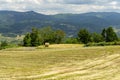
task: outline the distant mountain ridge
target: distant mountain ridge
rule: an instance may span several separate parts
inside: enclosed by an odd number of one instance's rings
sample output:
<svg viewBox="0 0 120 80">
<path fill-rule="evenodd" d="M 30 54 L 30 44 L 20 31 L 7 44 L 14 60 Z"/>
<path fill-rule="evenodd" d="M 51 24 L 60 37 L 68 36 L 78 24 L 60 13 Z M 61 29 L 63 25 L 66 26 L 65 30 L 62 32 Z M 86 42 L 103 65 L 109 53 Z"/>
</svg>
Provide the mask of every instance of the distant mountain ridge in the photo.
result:
<svg viewBox="0 0 120 80">
<path fill-rule="evenodd" d="M 50 15 L 46 15 L 34 12 L 34 11 L 23 12 L 9 11 L 0 11 L 0 33 L 7 35 L 25 34 L 26 32 L 30 31 L 32 27 L 36 27 L 39 28 L 47 26 L 51 26 L 54 29 L 60 29 L 64 30 L 67 34 L 69 36 L 74 36 L 78 34 L 76 34 L 81 28 L 85 28 L 92 32 L 100 32 L 103 28 L 107 27 L 112 26 L 117 29 L 120 29 L 120 13 L 112 12 L 94 12 L 79 14 L 62 14 Z"/>
</svg>

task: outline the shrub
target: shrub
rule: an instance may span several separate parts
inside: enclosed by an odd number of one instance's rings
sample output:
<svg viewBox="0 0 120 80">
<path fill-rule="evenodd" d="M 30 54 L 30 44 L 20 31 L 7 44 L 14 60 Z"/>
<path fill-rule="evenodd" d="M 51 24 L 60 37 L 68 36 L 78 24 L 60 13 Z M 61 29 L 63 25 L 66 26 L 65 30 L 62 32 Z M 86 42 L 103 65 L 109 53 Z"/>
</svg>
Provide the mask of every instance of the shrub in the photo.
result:
<svg viewBox="0 0 120 80">
<path fill-rule="evenodd" d="M 114 41 L 116 42 L 105 42 L 93 43 L 89 43 L 85 45 L 85 47 L 92 46 L 105 46 L 116 45 L 120 45 L 120 42 Z"/>
<path fill-rule="evenodd" d="M 0 49 L 4 49 L 7 48 L 8 44 L 7 41 L 2 41 L 0 45 Z"/>
<path fill-rule="evenodd" d="M 78 38 L 66 38 L 65 42 L 63 43 L 70 44 L 76 44 L 81 43 L 76 39 Z"/>
</svg>

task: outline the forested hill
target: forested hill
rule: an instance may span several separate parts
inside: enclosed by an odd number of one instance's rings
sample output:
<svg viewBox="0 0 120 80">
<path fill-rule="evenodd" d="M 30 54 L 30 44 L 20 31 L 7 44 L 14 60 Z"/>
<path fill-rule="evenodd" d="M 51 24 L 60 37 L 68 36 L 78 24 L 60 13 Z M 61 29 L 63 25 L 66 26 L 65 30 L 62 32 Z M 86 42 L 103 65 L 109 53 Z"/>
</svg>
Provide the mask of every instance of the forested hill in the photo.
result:
<svg viewBox="0 0 120 80">
<path fill-rule="evenodd" d="M 5 35 L 18 34 L 23 34 L 31 30 L 32 27 L 36 27 L 39 28 L 47 26 L 51 26 L 54 29 L 61 29 L 65 31 L 69 36 L 76 35 L 77 31 L 81 28 L 85 28 L 92 32 L 101 32 L 102 29 L 106 27 L 112 26 L 118 30 L 119 30 L 120 26 L 120 13 L 110 12 L 95 12 L 80 14 L 64 14 L 50 15 L 46 15 L 34 12 L 34 11 L 23 12 L 7 11 L 0 11 L 0 33 L 7 34 Z"/>
</svg>

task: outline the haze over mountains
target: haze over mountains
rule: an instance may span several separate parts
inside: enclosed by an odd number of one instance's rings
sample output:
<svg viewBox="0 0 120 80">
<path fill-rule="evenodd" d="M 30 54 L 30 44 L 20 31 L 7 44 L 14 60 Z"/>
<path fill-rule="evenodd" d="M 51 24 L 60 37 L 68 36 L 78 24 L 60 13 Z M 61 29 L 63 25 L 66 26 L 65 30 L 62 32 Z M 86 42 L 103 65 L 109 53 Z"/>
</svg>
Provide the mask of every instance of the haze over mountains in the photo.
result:
<svg viewBox="0 0 120 80">
<path fill-rule="evenodd" d="M 101 32 L 102 29 L 106 27 L 113 26 L 119 33 L 120 23 L 120 13 L 112 12 L 93 12 L 81 14 L 62 14 L 50 15 L 46 15 L 34 12 L 34 11 L 23 12 L 7 11 L 0 11 L 0 33 L 3 33 L 5 35 L 9 35 L 24 34 L 31 30 L 32 27 L 36 27 L 39 28 L 47 26 L 51 26 L 54 29 L 61 29 L 65 31 L 68 37 L 69 36 L 75 36 L 79 30 L 79 29 L 84 28 L 85 28 L 92 32 Z"/>
</svg>

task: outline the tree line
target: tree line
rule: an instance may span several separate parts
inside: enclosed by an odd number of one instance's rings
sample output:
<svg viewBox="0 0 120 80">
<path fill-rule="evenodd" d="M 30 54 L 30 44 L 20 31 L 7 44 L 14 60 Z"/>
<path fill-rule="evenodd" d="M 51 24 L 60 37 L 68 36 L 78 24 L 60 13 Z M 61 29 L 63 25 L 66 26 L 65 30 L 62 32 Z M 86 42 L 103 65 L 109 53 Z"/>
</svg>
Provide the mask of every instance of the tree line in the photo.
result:
<svg viewBox="0 0 120 80">
<path fill-rule="evenodd" d="M 78 40 L 85 44 L 92 42 L 98 43 L 99 42 L 104 42 L 102 41 L 107 42 L 109 42 L 118 41 L 118 37 L 113 28 L 112 27 L 108 27 L 108 28 L 105 29 L 105 27 L 100 34 L 98 33 L 91 33 L 86 29 L 81 29 L 78 33 Z"/>
<path fill-rule="evenodd" d="M 44 43 L 57 44 L 62 44 L 60 43 L 67 44 L 77 44 L 82 43 L 86 45 L 84 46 L 97 46 L 112 45 L 120 45 L 120 43 L 119 39 L 117 35 L 112 27 L 105 28 L 100 32 L 102 33 L 94 33 L 96 32 L 92 33 L 90 32 L 86 29 L 80 29 L 78 33 L 77 37 L 66 37 L 66 35 L 64 31 L 60 30 L 55 30 L 50 27 L 45 27 L 40 29 L 36 28 L 32 28 L 31 32 L 28 32 L 25 36 L 22 42 L 22 43 L 17 44 L 13 43 L 15 44 L 9 42 L 9 43 L 6 41 L 1 41 L 0 45 L 0 49 L 11 48 L 11 47 L 24 46 L 28 47 L 31 46 L 38 46 L 46 44 Z"/>
<path fill-rule="evenodd" d="M 26 34 L 23 40 L 23 45 L 26 46 L 38 46 L 46 43 L 47 42 L 52 43 L 50 44 L 54 43 L 57 44 L 61 43 L 63 39 L 65 36 L 65 32 L 61 30 L 54 30 L 50 27 L 45 27 L 40 29 L 34 28 L 32 28 L 32 31 Z"/>
<path fill-rule="evenodd" d="M 34 28 L 32 28 L 32 31 L 26 34 L 23 40 L 23 46 L 37 46 L 45 44 L 47 42 L 51 44 L 55 44 L 66 43 L 74 43 L 72 44 L 79 43 L 83 43 L 85 44 L 93 42 L 96 43 L 103 42 L 107 42 L 118 41 L 118 37 L 113 28 L 111 27 L 105 28 L 100 32 L 102 33 L 91 33 L 86 29 L 80 29 L 78 33 L 78 36 L 75 38 L 65 38 L 65 34 L 66 35 L 64 31 L 60 30 L 54 30 L 50 27 L 45 27 L 40 29 Z"/>
</svg>

